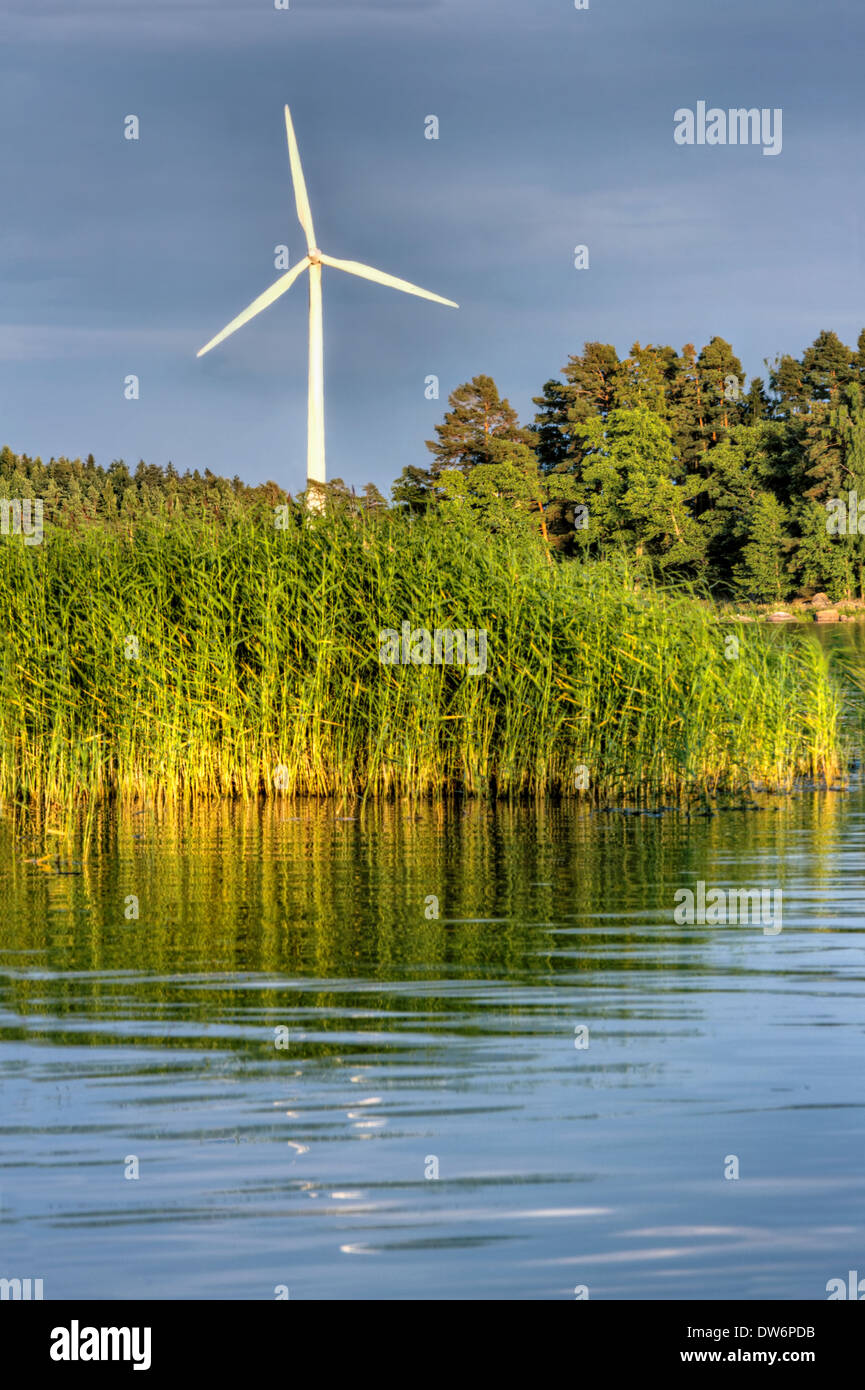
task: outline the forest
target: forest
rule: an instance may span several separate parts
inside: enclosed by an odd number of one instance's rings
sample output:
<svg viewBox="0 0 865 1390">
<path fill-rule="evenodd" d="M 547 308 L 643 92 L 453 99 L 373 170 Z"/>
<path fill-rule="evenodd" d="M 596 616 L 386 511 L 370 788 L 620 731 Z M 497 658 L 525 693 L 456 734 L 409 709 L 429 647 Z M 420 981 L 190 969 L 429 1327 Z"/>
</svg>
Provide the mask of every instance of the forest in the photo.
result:
<svg viewBox="0 0 865 1390">
<path fill-rule="evenodd" d="M 824 591 L 833 599 L 865 597 L 865 329 L 852 349 L 832 331 L 822 331 L 800 357 L 781 355 L 766 363 L 766 375 L 748 380 L 731 345 L 716 335 L 703 349 L 635 344 L 623 359 L 612 344 L 588 342 L 533 399 L 537 411 L 525 425 L 489 375 L 479 375 L 451 391 L 445 416 L 427 445 L 432 461 L 406 464 L 387 501 L 371 482 L 359 494 L 336 477 L 326 488 L 327 511 L 424 513 L 458 508 L 463 519 L 489 532 L 538 531 L 557 560 L 598 560 L 620 555 L 640 562 L 660 581 L 688 581 L 720 598 L 767 604 Z M 133 470 L 119 460 L 104 468 L 92 458 L 42 460 L 0 449 L 0 489 L 6 498 L 42 498 L 46 523 L 76 529 L 91 523 L 122 527 L 154 515 L 207 516 L 220 523 L 302 501 L 272 482 L 256 486 L 213 474 L 140 463 Z"/>
</svg>

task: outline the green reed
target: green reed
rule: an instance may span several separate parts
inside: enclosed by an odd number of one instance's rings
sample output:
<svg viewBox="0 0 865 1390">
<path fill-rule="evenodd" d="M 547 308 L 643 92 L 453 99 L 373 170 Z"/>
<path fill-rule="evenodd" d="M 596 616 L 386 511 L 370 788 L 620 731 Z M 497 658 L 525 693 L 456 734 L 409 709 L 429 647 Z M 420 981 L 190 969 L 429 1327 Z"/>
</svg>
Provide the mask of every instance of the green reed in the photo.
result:
<svg viewBox="0 0 865 1390">
<path fill-rule="evenodd" d="M 539 539 L 483 533 L 457 513 L 421 517 L 290 514 L 285 531 L 266 512 L 226 524 L 168 519 L 126 528 L 47 529 L 41 546 L 24 546 L 22 536 L 0 537 L 0 606 L 6 637 L 0 677 L 0 795 L 9 800 L 70 805 L 84 800 L 305 793 L 340 796 L 573 792 L 583 766 L 592 796 L 666 794 L 747 784 L 788 785 L 798 776 L 834 778 L 842 764 L 839 689 L 817 644 L 720 623 L 713 609 L 684 593 L 662 592 L 623 563 L 551 562 Z M 380 631 L 413 628 L 487 631 L 487 673 L 472 676 L 463 665 L 382 665 Z M 725 637 L 733 630 L 740 643 L 738 660 L 725 656 Z"/>
</svg>

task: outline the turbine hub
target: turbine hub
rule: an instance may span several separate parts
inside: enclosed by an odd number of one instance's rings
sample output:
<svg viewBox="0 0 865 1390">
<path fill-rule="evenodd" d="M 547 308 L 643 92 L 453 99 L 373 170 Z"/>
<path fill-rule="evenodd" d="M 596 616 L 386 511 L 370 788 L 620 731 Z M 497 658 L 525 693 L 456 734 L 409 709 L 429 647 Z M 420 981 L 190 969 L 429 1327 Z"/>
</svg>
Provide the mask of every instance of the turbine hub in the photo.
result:
<svg viewBox="0 0 865 1390">
<path fill-rule="evenodd" d="M 322 260 L 322 254 L 319 248 L 315 247 L 308 251 L 308 258 L 311 264 L 321 264 Z"/>
</svg>

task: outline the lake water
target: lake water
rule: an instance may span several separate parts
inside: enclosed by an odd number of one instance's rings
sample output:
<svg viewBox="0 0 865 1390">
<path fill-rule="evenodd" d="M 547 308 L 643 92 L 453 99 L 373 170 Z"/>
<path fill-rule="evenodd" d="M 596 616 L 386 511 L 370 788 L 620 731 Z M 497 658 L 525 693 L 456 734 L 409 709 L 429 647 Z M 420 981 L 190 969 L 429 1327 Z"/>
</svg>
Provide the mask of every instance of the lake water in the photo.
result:
<svg viewBox="0 0 865 1390">
<path fill-rule="evenodd" d="M 272 1299 L 281 1285 L 295 1298 L 573 1298 L 578 1284 L 594 1299 L 826 1299 L 826 1281 L 865 1268 L 865 791 L 759 798 L 759 810 L 726 810 L 714 816 L 592 814 L 578 807 L 341 808 L 305 803 L 104 816 L 83 863 L 27 864 L 46 841 L 16 837 L 8 819 L 0 825 L 0 1236 L 0 1276 L 43 1278 L 45 1298 Z M 675 890 L 697 884 L 783 888 L 783 931 L 771 936 L 758 925 L 676 925 Z"/>
</svg>

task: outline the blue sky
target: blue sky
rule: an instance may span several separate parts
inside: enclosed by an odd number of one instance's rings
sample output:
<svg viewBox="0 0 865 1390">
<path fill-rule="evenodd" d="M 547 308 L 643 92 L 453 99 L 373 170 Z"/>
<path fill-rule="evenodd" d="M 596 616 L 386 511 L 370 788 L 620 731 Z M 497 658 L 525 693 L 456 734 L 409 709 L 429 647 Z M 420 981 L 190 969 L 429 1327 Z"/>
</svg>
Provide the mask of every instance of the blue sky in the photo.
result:
<svg viewBox="0 0 865 1390">
<path fill-rule="evenodd" d="M 281 107 L 291 104 L 321 248 L 338 257 L 361 260 L 460 302 L 457 312 L 325 269 L 324 298 L 328 472 L 360 487 L 370 479 L 386 490 L 405 464 L 428 462 L 425 446 L 456 384 L 487 372 L 528 421 L 532 398 L 586 340 L 704 344 L 714 332 L 730 339 L 750 375 L 779 350 L 798 352 L 825 327 L 854 342 L 865 321 L 862 53 L 865 25 L 860 0 L 730 0 L 592 0 L 586 12 L 563 0 L 295 0 L 285 12 L 268 0 L 0 0 L 0 441 L 23 453 L 168 462 L 301 489 L 305 473 L 307 291 L 303 279 L 271 309 L 200 361 L 195 352 L 275 278 L 274 246 L 287 243 L 293 262 L 304 253 L 289 174 Z M 673 141 L 673 112 L 703 100 L 714 106 L 783 109 L 783 151 L 770 159 L 757 147 L 681 147 Z M 423 383 L 430 373 L 440 378 L 441 400 L 426 400 Z M 577 243 L 590 247 L 590 270 L 573 269 Z M 140 140 L 122 138 L 127 114 L 140 117 Z M 140 400 L 124 400 L 124 377 L 140 377 Z M 424 139 L 424 118 L 439 117 L 439 140 Z"/>
</svg>

